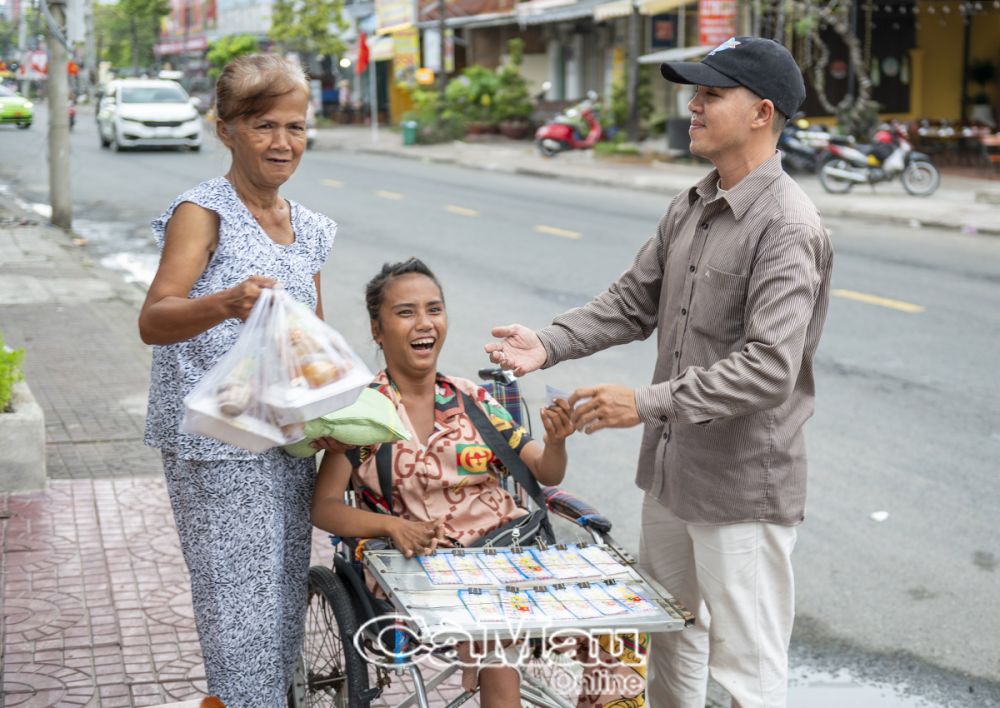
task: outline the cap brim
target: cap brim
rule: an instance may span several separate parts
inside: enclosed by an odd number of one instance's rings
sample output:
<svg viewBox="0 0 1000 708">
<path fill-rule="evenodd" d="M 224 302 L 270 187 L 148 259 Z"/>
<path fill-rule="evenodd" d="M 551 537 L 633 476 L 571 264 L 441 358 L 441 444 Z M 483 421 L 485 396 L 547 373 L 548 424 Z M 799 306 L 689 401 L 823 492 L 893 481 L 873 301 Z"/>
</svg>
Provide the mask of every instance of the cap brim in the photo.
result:
<svg viewBox="0 0 1000 708">
<path fill-rule="evenodd" d="M 666 80 L 676 83 L 725 88 L 740 86 L 738 82 L 707 65 L 700 62 L 669 62 L 661 64 L 661 73 Z"/>
</svg>

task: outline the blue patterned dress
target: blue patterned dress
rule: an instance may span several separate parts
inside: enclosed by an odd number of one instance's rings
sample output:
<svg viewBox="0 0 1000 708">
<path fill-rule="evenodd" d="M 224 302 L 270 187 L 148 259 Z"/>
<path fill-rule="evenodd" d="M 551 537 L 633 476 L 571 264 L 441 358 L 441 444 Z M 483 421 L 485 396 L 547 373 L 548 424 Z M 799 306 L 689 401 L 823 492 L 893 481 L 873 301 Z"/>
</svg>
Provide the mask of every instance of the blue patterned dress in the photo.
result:
<svg viewBox="0 0 1000 708">
<path fill-rule="evenodd" d="M 257 455 L 210 438 L 179 432 L 184 398 L 236 340 L 243 324 L 239 319 L 230 319 L 184 342 L 154 347 L 145 443 L 161 450 L 167 486 L 186 563 L 190 573 L 195 617 L 201 641 L 209 690 L 230 708 L 282 706 L 302 642 L 311 533 L 309 512 L 315 476 L 314 459 L 293 459 L 277 448 Z M 256 274 L 274 278 L 298 301 L 314 309 L 317 301 L 313 276 L 322 269 L 333 242 L 336 223 L 289 201 L 295 241 L 287 246 L 274 242 L 257 223 L 225 177 L 204 182 L 177 198 L 162 216 L 151 223 L 154 236 L 162 251 L 167 224 L 177 206 L 188 201 L 215 212 L 220 219 L 218 248 L 188 296 L 194 298 L 225 290 Z"/>
</svg>

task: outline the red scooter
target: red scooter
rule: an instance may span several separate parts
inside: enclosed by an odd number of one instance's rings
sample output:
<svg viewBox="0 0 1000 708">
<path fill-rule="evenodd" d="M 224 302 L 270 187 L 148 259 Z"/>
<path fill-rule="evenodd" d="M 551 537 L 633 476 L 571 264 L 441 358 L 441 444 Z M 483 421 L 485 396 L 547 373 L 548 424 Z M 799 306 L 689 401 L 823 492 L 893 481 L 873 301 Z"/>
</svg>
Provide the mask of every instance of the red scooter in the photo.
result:
<svg viewBox="0 0 1000 708">
<path fill-rule="evenodd" d="M 603 136 L 603 130 L 594 112 L 594 104 L 598 97 L 594 91 L 589 91 L 587 99 L 554 118 L 538 129 L 535 136 L 535 142 L 541 154 L 546 157 L 552 157 L 562 151 L 592 148 Z M 586 136 L 581 136 L 577 128 L 581 117 L 589 128 Z"/>
</svg>

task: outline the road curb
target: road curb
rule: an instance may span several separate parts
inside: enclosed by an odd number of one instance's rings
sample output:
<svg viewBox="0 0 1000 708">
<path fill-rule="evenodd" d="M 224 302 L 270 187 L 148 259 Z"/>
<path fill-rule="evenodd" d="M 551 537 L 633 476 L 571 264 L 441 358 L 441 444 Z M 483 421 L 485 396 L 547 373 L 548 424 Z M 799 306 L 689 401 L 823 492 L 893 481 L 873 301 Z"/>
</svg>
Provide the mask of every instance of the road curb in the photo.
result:
<svg viewBox="0 0 1000 708">
<path fill-rule="evenodd" d="M 377 155 L 441 164 L 449 164 L 476 170 L 520 175 L 548 179 L 556 179 L 577 184 L 622 187 L 663 195 L 665 190 L 662 185 L 638 183 L 632 179 L 570 175 L 555 171 L 517 166 L 507 167 L 450 157 L 421 155 L 394 149 L 381 149 L 373 147 L 326 144 L 321 149 Z M 902 215 L 860 210 L 854 206 L 831 209 L 827 207 L 821 209 L 822 215 L 828 217 L 885 222 L 900 225 L 912 225 L 914 217 Z M 920 225 L 963 232 L 972 225 L 958 221 L 935 218 L 920 218 Z M 1000 236 L 1000 215 L 995 225 L 973 226 L 975 234 L 994 237 Z"/>
</svg>

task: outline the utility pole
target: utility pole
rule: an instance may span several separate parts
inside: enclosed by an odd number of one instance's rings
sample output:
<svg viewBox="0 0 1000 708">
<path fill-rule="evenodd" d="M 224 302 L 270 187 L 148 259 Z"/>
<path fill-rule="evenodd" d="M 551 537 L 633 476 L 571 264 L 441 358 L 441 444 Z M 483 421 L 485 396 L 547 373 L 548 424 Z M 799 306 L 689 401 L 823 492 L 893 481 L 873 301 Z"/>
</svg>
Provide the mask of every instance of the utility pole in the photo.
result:
<svg viewBox="0 0 1000 708">
<path fill-rule="evenodd" d="M 626 72 L 626 99 L 628 110 L 627 127 L 627 135 L 630 142 L 637 142 L 639 138 L 638 73 L 640 69 L 638 62 L 642 20 L 637 3 L 633 1 L 631 14 L 629 15 L 627 31 L 628 32 Z"/>
<path fill-rule="evenodd" d="M 49 193 L 51 208 L 51 223 L 59 228 L 70 229 L 72 220 L 72 202 L 70 194 L 69 161 L 69 144 L 67 52 L 64 31 L 66 15 L 66 0 L 42 0 L 48 26 L 48 102 L 49 124 L 48 137 L 49 159 Z"/>
<path fill-rule="evenodd" d="M 88 102 L 93 103 L 95 96 L 98 79 L 97 53 L 94 34 L 94 0 L 84 0 L 84 22 L 85 26 L 84 47 L 86 70 L 85 74 Z"/>
<path fill-rule="evenodd" d="M 22 0 L 20 5 L 18 27 L 18 46 L 19 56 L 18 61 L 21 66 L 27 59 L 27 32 L 26 3 Z M 23 96 L 28 97 L 29 80 L 26 77 L 21 80 L 20 92 Z"/>
<path fill-rule="evenodd" d="M 447 82 L 446 69 L 446 17 L 447 11 L 446 0 L 438 0 L 438 8 L 439 18 L 438 23 L 439 45 L 439 62 L 438 85 L 439 96 L 443 104 Z"/>
</svg>

